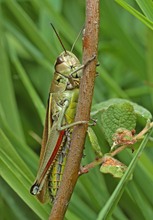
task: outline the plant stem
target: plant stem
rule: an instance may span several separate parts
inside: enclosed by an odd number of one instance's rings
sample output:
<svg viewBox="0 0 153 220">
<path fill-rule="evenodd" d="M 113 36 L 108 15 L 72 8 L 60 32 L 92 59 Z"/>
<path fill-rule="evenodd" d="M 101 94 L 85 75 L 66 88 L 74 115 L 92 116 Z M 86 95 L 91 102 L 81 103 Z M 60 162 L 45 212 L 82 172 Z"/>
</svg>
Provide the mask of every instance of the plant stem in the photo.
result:
<svg viewBox="0 0 153 220">
<path fill-rule="evenodd" d="M 103 163 L 105 159 L 105 154 L 103 157 L 99 158 L 88 164 L 83 167 L 80 168 L 79 175 L 85 174 L 85 173 L 89 172 L 90 169 L 95 167 L 95 166 L 99 165 Z M 115 150 L 113 152 L 109 153 L 109 156 L 113 157 L 117 154 L 124 150 L 124 149 L 128 147 L 127 145 L 122 145 L 124 146 L 121 146 Z"/>
</svg>

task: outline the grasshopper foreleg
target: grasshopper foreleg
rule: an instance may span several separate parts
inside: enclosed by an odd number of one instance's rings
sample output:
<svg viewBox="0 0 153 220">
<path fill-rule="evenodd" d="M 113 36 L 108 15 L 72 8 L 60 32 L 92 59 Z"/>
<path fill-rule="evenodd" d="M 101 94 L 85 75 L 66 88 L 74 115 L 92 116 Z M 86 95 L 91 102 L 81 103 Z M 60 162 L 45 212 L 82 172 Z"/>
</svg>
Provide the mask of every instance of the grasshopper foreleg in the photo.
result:
<svg viewBox="0 0 153 220">
<path fill-rule="evenodd" d="M 83 64 L 79 67 L 73 71 L 72 71 L 68 77 L 69 78 L 73 78 L 73 74 L 76 72 L 77 72 L 82 69 L 89 65 L 89 63 L 93 61 L 96 57 L 96 55 L 95 55 L 89 59 L 85 64 Z"/>
<path fill-rule="evenodd" d="M 67 129 L 76 125 L 83 124 L 87 124 L 90 122 L 86 121 L 79 121 L 71 123 L 72 124 L 62 125 L 62 124 L 66 109 L 67 109 L 69 105 L 69 101 L 67 100 L 65 100 L 65 101 L 62 107 L 63 107 L 61 113 L 59 117 L 57 129 L 59 131 Z"/>
</svg>

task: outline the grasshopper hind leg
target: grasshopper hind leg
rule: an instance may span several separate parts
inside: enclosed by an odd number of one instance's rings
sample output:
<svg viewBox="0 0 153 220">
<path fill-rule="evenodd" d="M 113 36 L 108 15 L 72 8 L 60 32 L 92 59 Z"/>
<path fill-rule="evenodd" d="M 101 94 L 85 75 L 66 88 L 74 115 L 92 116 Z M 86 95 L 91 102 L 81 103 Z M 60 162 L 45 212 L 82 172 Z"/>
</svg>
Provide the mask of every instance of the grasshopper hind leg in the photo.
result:
<svg viewBox="0 0 153 220">
<path fill-rule="evenodd" d="M 52 203 L 54 202 L 57 192 L 60 186 L 61 181 L 62 179 L 65 166 L 70 146 L 71 134 L 70 130 L 68 129 L 66 132 L 66 138 L 60 151 L 57 158 L 56 159 L 48 177 L 48 185 L 49 195 Z"/>
</svg>

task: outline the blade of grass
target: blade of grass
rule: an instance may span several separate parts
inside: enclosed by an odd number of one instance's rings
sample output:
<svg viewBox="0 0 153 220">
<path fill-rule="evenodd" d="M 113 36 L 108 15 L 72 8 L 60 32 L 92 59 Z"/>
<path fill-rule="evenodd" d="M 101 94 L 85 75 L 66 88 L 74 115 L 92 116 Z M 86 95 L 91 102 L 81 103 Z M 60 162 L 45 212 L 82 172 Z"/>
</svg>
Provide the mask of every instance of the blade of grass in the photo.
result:
<svg viewBox="0 0 153 220">
<path fill-rule="evenodd" d="M 137 204 L 141 211 L 141 215 L 145 218 L 143 219 L 152 219 L 153 213 L 152 205 L 149 202 L 143 194 L 139 189 L 136 184 L 130 184 L 129 188 L 131 193 L 133 197 L 133 198 Z"/>
<path fill-rule="evenodd" d="M 150 92 L 148 87 L 143 85 L 144 86 L 136 87 L 138 88 L 133 87 L 135 88 L 130 88 L 126 90 L 126 94 L 131 98 L 139 97 L 144 95 L 148 95 L 149 93 Z"/>
<path fill-rule="evenodd" d="M 142 215 L 141 210 L 134 200 L 133 198 L 133 194 L 132 196 L 130 192 L 129 194 L 129 191 L 126 187 L 126 190 L 124 192 L 123 197 L 122 195 L 120 202 L 119 200 L 119 205 L 124 212 L 124 213 L 128 213 L 128 219 L 134 219 L 145 220 L 145 219 Z"/>
<path fill-rule="evenodd" d="M 63 36 L 64 34 L 66 40 L 67 39 L 72 45 L 76 36 L 76 33 L 75 35 L 74 30 L 67 21 L 64 16 L 61 15 L 61 13 L 57 13 L 54 8 L 53 8 L 51 3 L 49 1 L 45 0 L 43 2 L 41 1 L 37 2 L 39 1 L 35 0 L 35 3 L 39 9 L 40 10 L 42 10 L 42 8 L 47 12 L 50 18 L 50 21 L 48 22 L 52 22 L 54 23 L 56 27 L 60 27 L 60 30 Z M 80 50 L 79 44 L 78 46 L 76 43 L 75 48 L 75 49 Z"/>
<path fill-rule="evenodd" d="M 14 25 L 10 24 L 10 22 L 8 21 L 4 21 L 4 26 L 9 33 L 10 36 L 10 32 L 12 34 L 15 39 L 18 44 L 20 43 L 20 46 L 26 50 L 31 56 L 30 58 L 31 60 L 31 57 L 37 62 L 41 65 L 45 67 L 49 70 L 51 69 L 51 67 L 52 63 L 51 63 L 47 60 L 45 58 L 39 49 L 34 46 L 34 44 L 28 39 L 26 37 L 23 33 L 21 33 L 16 29 Z M 8 37 L 8 42 L 9 40 L 9 35 Z M 11 45 L 11 42 L 10 43 Z"/>
<path fill-rule="evenodd" d="M 141 9 L 148 18 L 153 21 L 153 2 L 150 0 L 135 0 Z"/>
<path fill-rule="evenodd" d="M 6 122 L 6 120 L 2 112 L 2 110 L 0 110 L 0 129 L 1 127 L 4 133 L 5 133 L 7 137 L 11 142 L 14 147 L 14 148 L 16 151 L 25 162 L 31 170 L 36 172 L 37 170 L 36 164 L 38 164 L 38 157 L 24 142 L 19 139 L 18 135 L 15 135 L 12 131 L 8 126 Z M 31 160 L 28 159 L 31 158 Z"/>
<path fill-rule="evenodd" d="M 49 212 L 49 206 L 42 206 L 35 198 L 30 195 L 29 191 L 31 183 L 31 179 L 35 179 L 31 172 L 25 164 L 20 158 L 13 148 L 13 147 L 6 137 L 5 137 L 4 133 L 0 130 L 0 141 L 1 139 L 0 146 L 0 159 L 1 175 L 4 179 L 13 189 L 23 200 L 31 209 L 33 209 L 40 218 L 46 220 Z"/>
<path fill-rule="evenodd" d="M 106 39 L 110 39 L 109 38 L 111 34 L 111 41 L 117 41 L 116 46 L 116 47 L 114 54 L 116 59 L 116 56 L 119 57 L 120 61 L 124 62 L 125 65 L 129 67 L 127 68 L 133 70 L 133 74 L 137 74 L 140 78 L 145 78 L 145 60 L 143 55 L 143 51 L 142 47 L 138 44 L 136 39 L 130 36 L 131 32 L 131 28 L 130 25 L 128 30 L 124 27 L 128 25 L 127 19 L 120 20 L 121 14 L 121 10 L 117 10 L 115 7 L 116 4 L 115 1 L 111 1 L 111 5 L 108 1 L 104 1 L 103 3 L 104 7 L 103 11 L 104 15 L 107 19 L 102 21 L 104 22 L 102 31 L 107 34 Z M 106 13 L 108 14 L 106 16 L 105 12 Z M 120 76 L 123 77 L 123 74 Z M 138 65 L 139 62 L 139 67 Z"/>
<path fill-rule="evenodd" d="M 38 217 L 24 202 L 9 186 L 1 177 L 0 182 L 0 186 L 1 184 L 0 190 L 0 194 L 4 204 L 5 204 L 6 208 L 5 206 L 2 210 L 1 208 L 1 219 L 5 220 L 9 219 L 22 220 L 20 219 L 25 220 L 29 219 L 36 220 L 38 219 Z M 6 215 L 7 212 L 7 217 Z M 2 206 L 1 207 L 2 209 Z"/>
<path fill-rule="evenodd" d="M 0 104 L 4 111 L 6 116 L 7 116 L 7 121 L 10 127 L 14 132 L 14 133 L 18 133 L 18 135 L 21 139 L 25 140 L 20 120 L 16 102 L 15 97 L 13 85 L 11 77 L 11 73 L 10 66 L 7 54 L 5 47 L 6 43 L 4 33 L 3 35 L 2 22 L 2 15 L 0 12 L 0 65 L 1 69 L 0 82 Z M 11 115 L 10 113 L 11 111 Z"/>
<path fill-rule="evenodd" d="M 142 156 L 142 157 L 139 158 L 139 163 L 138 161 L 136 168 L 135 166 L 134 177 L 134 182 L 137 186 L 138 189 L 139 187 L 139 191 L 145 196 L 146 200 L 148 200 L 151 205 L 153 206 L 153 200 L 151 195 L 153 194 L 153 189 L 151 183 L 152 185 L 153 179 L 152 170 L 152 166 L 149 162 L 150 162 L 150 159 L 147 157 L 145 157 L 145 162 L 143 158 L 144 158 L 145 153 L 145 151 Z M 131 161 L 133 157 L 130 153 L 129 151 L 124 151 L 126 152 L 122 152 L 122 156 L 118 155 L 119 159 L 125 163 L 125 164 L 129 164 L 129 161 Z M 150 164 L 150 169 L 147 169 L 147 168 L 149 164 Z M 131 195 L 132 197 L 132 192 Z M 142 182 L 143 180 L 143 184 Z"/>
<path fill-rule="evenodd" d="M 10 56 L 13 63 L 19 75 L 21 80 L 25 87 L 29 95 L 30 96 L 37 111 L 39 116 L 42 123 L 43 125 L 44 121 L 45 113 L 45 108 L 35 90 L 27 76 L 25 71 L 20 62 L 15 52 L 14 48 L 10 46 Z"/>
<path fill-rule="evenodd" d="M 153 40 L 152 42 L 153 36 L 153 32 L 150 30 L 148 30 L 147 37 L 147 43 L 146 41 L 147 45 L 146 55 L 147 57 L 146 61 L 147 63 L 147 69 L 146 73 L 147 77 L 146 77 L 147 79 L 148 84 L 149 82 L 153 82 L 153 64 L 152 60 L 153 56 Z M 153 86 L 149 86 L 151 100 L 151 104 L 150 102 L 151 105 L 150 107 L 152 110 L 153 106 Z"/>
<path fill-rule="evenodd" d="M 153 30 L 153 22 L 147 18 L 139 12 L 124 1 L 122 0 L 115 0 L 115 1 L 129 12 L 141 21 L 152 30 Z"/>
<path fill-rule="evenodd" d="M 21 7 L 16 1 L 14 1 L 6 0 L 5 3 L 7 7 L 11 12 L 17 21 L 20 26 L 23 30 L 26 35 L 30 38 L 33 43 L 34 44 L 39 48 L 48 60 L 50 60 L 52 52 L 53 53 L 54 53 L 54 49 L 52 48 L 51 44 L 48 43 L 43 36 L 39 31 L 36 26 L 32 20 Z"/>
<path fill-rule="evenodd" d="M 115 94 L 119 97 L 123 98 L 128 99 L 128 96 L 119 86 L 109 75 L 104 69 L 101 70 L 102 74 L 100 74 L 101 79 L 105 82 L 112 91 L 116 93 Z"/>
</svg>

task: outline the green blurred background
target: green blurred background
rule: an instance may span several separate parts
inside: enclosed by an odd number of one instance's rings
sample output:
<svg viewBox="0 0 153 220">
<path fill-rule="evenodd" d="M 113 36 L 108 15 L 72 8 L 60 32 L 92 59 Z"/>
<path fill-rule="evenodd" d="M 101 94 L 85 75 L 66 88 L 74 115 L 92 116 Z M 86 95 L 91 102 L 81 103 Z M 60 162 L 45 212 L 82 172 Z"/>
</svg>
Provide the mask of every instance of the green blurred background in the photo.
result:
<svg viewBox="0 0 153 220">
<path fill-rule="evenodd" d="M 40 147 L 39 140 L 39 136 L 41 139 L 45 114 L 45 108 L 48 96 L 49 89 L 54 70 L 54 64 L 56 57 L 63 51 L 50 25 L 51 21 L 58 31 L 66 48 L 70 50 L 73 43 L 77 35 L 85 22 L 85 1 L 81 0 L 46 0 L 42 1 L 38 0 L 0 0 L 0 129 L 0 169 L 2 178 L 0 180 L 0 219 L 47 219 L 50 211 L 50 204 L 42 205 L 34 198 L 29 194 L 29 189 L 34 180 L 37 171 Z M 98 58 L 100 65 L 97 69 L 99 75 L 96 79 L 93 101 L 94 104 L 116 97 L 129 99 L 143 106 L 153 113 L 153 10 L 153 4 L 151 0 L 128 0 L 124 1 L 120 0 L 100 0 L 100 25 Z M 153 186 L 152 188 L 153 180 L 152 171 L 153 165 L 152 158 L 153 152 L 151 138 L 145 150 L 141 156 L 140 160 L 135 169 L 133 180 L 129 182 L 118 205 L 114 210 L 111 219 L 118 220 L 126 220 L 130 219 L 149 220 L 153 219 Z M 95 220 L 117 185 L 119 181 L 108 175 L 102 175 L 97 167 L 92 170 L 87 174 L 80 177 L 71 200 L 65 219 L 78 220 Z M 108 152 L 108 145 L 104 139 L 100 121 L 100 117 L 98 117 L 98 122 L 94 129 L 103 152 Z M 86 156 L 82 161 L 83 165 L 91 162 L 95 157 L 87 138 L 85 154 Z M 131 152 L 127 151 L 119 155 L 119 159 L 128 165 L 134 155 Z M 76 44 L 73 52 L 78 56 L 81 62 L 82 55 L 81 38 Z"/>
</svg>

